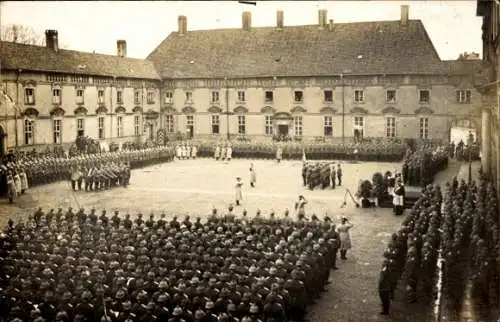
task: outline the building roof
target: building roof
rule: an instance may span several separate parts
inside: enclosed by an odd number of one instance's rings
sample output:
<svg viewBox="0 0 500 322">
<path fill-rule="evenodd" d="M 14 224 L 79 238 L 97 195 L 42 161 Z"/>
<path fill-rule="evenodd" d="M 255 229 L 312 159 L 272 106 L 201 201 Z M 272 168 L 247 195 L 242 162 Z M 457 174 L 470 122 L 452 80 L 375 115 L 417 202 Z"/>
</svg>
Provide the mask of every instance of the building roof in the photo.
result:
<svg viewBox="0 0 500 322">
<path fill-rule="evenodd" d="M 183 35 L 176 32 L 170 34 L 148 57 L 155 65 L 162 78 L 198 78 L 300 76 L 327 76 L 337 74 L 441 74 L 446 72 L 421 20 L 409 20 L 406 27 L 399 21 L 340 23 L 333 24 L 333 30 L 319 29 L 318 25 L 300 26 L 285 26 L 281 31 L 274 27 L 254 28 L 250 30 L 236 29 L 224 29 L 193 31 L 188 31 Z"/>
<path fill-rule="evenodd" d="M 28 45 L 10 42 L 0 41 L 0 46 L 1 58 L 0 56 L 1 69 L 8 70 L 8 69 L 15 70 L 19 69 L 33 71 L 53 72 L 99 76 L 113 76 L 127 78 L 154 79 L 157 80 L 160 78 L 151 62 L 143 59 L 139 59 L 92 53 L 61 49 L 57 53 L 50 48 L 42 46 Z"/>
</svg>

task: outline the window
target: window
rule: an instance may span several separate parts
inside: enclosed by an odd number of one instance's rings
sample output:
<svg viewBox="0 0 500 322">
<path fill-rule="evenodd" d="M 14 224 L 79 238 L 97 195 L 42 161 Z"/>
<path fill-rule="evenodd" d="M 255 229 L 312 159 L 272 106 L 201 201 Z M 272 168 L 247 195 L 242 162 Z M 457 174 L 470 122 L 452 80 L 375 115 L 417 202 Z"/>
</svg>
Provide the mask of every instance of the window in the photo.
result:
<svg viewBox="0 0 500 322">
<path fill-rule="evenodd" d="M 194 125 L 194 116 L 192 115 L 187 115 L 186 118 L 187 129 L 189 132 L 189 136 L 192 137 L 194 136 L 194 130 L 195 132 Z"/>
<path fill-rule="evenodd" d="M 303 92 L 301 91 L 295 91 L 294 94 L 294 101 L 297 102 L 302 102 L 303 100 Z"/>
<path fill-rule="evenodd" d="M 299 137 L 303 135 L 303 123 L 302 116 L 295 116 L 294 119 L 294 128 L 295 136 L 299 136 Z"/>
<path fill-rule="evenodd" d="M 218 135 L 220 130 L 220 120 L 219 115 L 212 115 L 211 118 L 211 122 L 212 134 L 214 135 Z"/>
<path fill-rule="evenodd" d="M 77 121 L 77 136 L 84 136 L 85 125 L 84 120 L 83 118 L 78 118 Z"/>
<path fill-rule="evenodd" d="M 61 89 L 55 88 L 53 90 L 52 88 L 53 98 L 52 100 L 53 104 L 61 104 Z"/>
<path fill-rule="evenodd" d="M 428 103 L 430 100 L 430 94 L 429 90 L 420 90 L 419 93 L 419 102 L 422 103 Z"/>
<path fill-rule="evenodd" d="M 167 132 L 170 133 L 174 133 L 174 119 L 173 115 L 165 115 L 165 127 Z"/>
<path fill-rule="evenodd" d="M 134 93 L 134 104 L 139 105 L 141 102 L 141 90 L 135 90 Z"/>
<path fill-rule="evenodd" d="M 212 103 L 218 103 L 219 101 L 219 92 L 217 91 L 212 91 L 211 99 Z"/>
<path fill-rule="evenodd" d="M 154 91 L 148 91 L 147 94 L 147 103 L 149 104 L 153 104 L 155 103 L 154 98 L 154 93 L 155 95 Z"/>
<path fill-rule="evenodd" d="M 24 122 L 24 136 L 25 140 L 24 141 L 25 145 L 29 145 L 34 144 L 34 121 L 32 120 L 26 119 Z"/>
<path fill-rule="evenodd" d="M 134 134 L 135 136 L 139 136 L 140 134 L 140 117 L 139 115 L 135 115 L 134 118 Z"/>
<path fill-rule="evenodd" d="M 354 131 L 355 131 L 354 135 L 355 137 L 358 136 L 358 138 L 362 138 L 364 135 L 364 117 L 360 116 L 356 116 L 355 118 L 354 116 Z M 359 134 L 356 134 L 357 133 Z"/>
<path fill-rule="evenodd" d="M 238 101 L 241 102 L 245 102 L 246 97 L 245 96 L 245 91 L 238 91 Z"/>
<path fill-rule="evenodd" d="M 62 121 L 59 119 L 55 120 L 53 120 L 53 143 L 56 144 L 60 144 L 62 143 L 61 130 L 61 125 Z"/>
<path fill-rule="evenodd" d="M 333 127 L 332 116 L 324 116 L 324 136 L 332 136 L 333 134 Z"/>
<path fill-rule="evenodd" d="M 396 136 L 396 118 L 394 117 L 387 117 L 386 120 L 386 137 L 391 138 L 397 137 Z"/>
<path fill-rule="evenodd" d="M 421 117 L 420 120 L 419 129 L 420 127 L 420 139 L 428 139 L 429 135 L 429 129 L 428 118 L 426 117 Z"/>
<path fill-rule="evenodd" d="M 273 135 L 273 129 L 272 116 L 270 115 L 266 115 L 265 118 L 265 134 L 269 136 Z"/>
<path fill-rule="evenodd" d="M 459 90 L 457 91 L 456 92 L 456 98 L 458 103 L 462 103 L 469 104 L 471 103 L 471 91 L 469 90 Z"/>
<path fill-rule="evenodd" d="M 362 90 L 355 90 L 354 93 L 354 101 L 358 103 L 364 102 L 364 91 Z"/>
<path fill-rule="evenodd" d="M 267 103 L 273 102 L 274 99 L 273 95 L 273 91 L 265 91 L 265 102 L 269 102 Z"/>
<path fill-rule="evenodd" d="M 121 90 L 117 90 L 117 104 L 123 104 L 123 94 Z"/>
<path fill-rule="evenodd" d="M 184 93 L 186 94 L 186 102 L 190 103 L 191 102 L 193 101 L 193 97 L 192 92 L 188 92 Z"/>
<path fill-rule="evenodd" d="M 396 90 L 387 90 L 386 93 L 386 102 L 391 103 L 395 103 L 396 101 Z"/>
<path fill-rule="evenodd" d="M 173 104 L 173 93 L 171 92 L 165 92 L 164 97 L 164 103 L 167 104 Z"/>
<path fill-rule="evenodd" d="M 333 102 L 333 91 L 331 90 L 324 90 L 324 102 Z"/>
<path fill-rule="evenodd" d="M 34 88 L 25 88 L 25 104 L 30 105 L 36 104 L 35 103 L 35 92 Z"/>
<path fill-rule="evenodd" d="M 98 90 L 98 104 L 104 104 L 104 90 Z"/>
<path fill-rule="evenodd" d="M 238 134 L 246 134 L 246 119 L 245 115 L 238 115 Z"/>
<path fill-rule="evenodd" d="M 105 119 L 104 117 L 99 117 L 98 120 L 98 138 L 100 139 L 104 139 L 105 137 L 105 126 L 104 128 L 105 121 L 104 123 Z"/>
<path fill-rule="evenodd" d="M 123 135 L 123 117 L 121 116 L 117 116 L 117 137 L 122 137 Z"/>
<path fill-rule="evenodd" d="M 84 102 L 84 90 L 82 89 L 77 89 L 76 92 L 76 103 L 79 104 L 83 104 Z"/>
</svg>

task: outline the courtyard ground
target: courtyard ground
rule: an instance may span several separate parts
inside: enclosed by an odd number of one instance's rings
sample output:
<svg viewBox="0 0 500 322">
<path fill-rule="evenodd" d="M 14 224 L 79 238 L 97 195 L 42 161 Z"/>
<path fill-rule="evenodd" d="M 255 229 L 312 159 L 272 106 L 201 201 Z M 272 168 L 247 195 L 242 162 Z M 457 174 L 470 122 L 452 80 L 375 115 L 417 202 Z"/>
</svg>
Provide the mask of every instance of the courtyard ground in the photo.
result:
<svg viewBox="0 0 500 322">
<path fill-rule="evenodd" d="M 357 209 L 348 198 L 346 208 L 341 208 L 346 188 L 355 193 L 360 179 L 370 179 L 375 172 L 393 171 L 401 168 L 399 163 L 343 163 L 343 186 L 332 190 L 306 190 L 301 183 L 301 163 L 296 161 L 284 161 L 280 164 L 267 160 L 234 160 L 228 163 L 206 159 L 171 162 L 133 171 L 130 186 L 126 188 L 117 188 L 100 192 L 71 191 L 69 182 L 61 182 L 30 189 L 27 194 L 20 197 L 14 206 L 0 200 L 0 225 L 5 225 L 9 217 L 17 219 L 42 207 L 46 210 L 69 207 L 90 209 L 94 207 L 99 213 L 104 208 L 110 213 L 117 209 L 122 214 L 130 213 L 133 217 L 141 211 L 146 217 L 151 213 L 158 215 L 163 211 L 169 216 L 177 215 L 181 218 L 185 215 L 206 217 L 214 206 L 223 212 L 233 202 L 235 178 L 239 175 L 245 184 L 243 190 L 243 205 L 235 208 L 236 215 L 247 209 L 249 216 L 254 216 L 257 209 L 261 209 L 263 216 L 274 210 L 277 216 L 282 216 L 287 207 L 292 212 L 298 194 L 303 194 L 309 202 L 306 209 L 309 216 L 315 212 L 321 219 L 326 213 L 337 222 L 341 216 L 347 216 L 354 225 L 351 234 L 353 248 L 348 255 L 348 261 L 339 261 L 339 270 L 332 271 L 327 291 L 309 310 L 309 321 L 314 322 L 345 321 L 429 321 L 431 316 L 407 306 L 402 298 L 397 300 L 389 317 L 379 316 L 380 306 L 377 287 L 383 252 L 392 233 L 398 229 L 403 218 L 393 217 L 391 209 Z M 438 176 L 439 181 L 449 180 L 460 171 L 461 164 L 451 164 L 449 169 Z M 250 162 L 254 164 L 257 174 L 257 184 L 254 189 L 248 186 Z"/>
</svg>

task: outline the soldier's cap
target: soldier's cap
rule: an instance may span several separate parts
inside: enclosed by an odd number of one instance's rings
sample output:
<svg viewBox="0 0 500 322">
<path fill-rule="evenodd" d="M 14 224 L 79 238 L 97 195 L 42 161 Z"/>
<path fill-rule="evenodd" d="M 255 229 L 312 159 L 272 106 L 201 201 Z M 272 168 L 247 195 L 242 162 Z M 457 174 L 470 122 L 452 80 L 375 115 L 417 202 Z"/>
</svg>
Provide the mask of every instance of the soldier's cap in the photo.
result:
<svg viewBox="0 0 500 322">
<path fill-rule="evenodd" d="M 172 315 L 175 316 L 179 316 L 183 314 L 183 312 L 182 308 L 177 306 L 177 307 L 174 308 Z"/>
</svg>

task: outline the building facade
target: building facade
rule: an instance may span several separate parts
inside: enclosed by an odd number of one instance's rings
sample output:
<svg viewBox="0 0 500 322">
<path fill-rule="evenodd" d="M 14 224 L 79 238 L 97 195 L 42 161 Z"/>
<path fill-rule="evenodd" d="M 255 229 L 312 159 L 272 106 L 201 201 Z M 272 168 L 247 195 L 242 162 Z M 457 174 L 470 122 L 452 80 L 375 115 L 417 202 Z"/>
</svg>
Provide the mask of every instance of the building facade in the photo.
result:
<svg viewBox="0 0 500 322">
<path fill-rule="evenodd" d="M 86 135 L 104 142 L 121 142 L 136 139 L 155 139 L 160 130 L 172 135 L 180 133 L 195 138 L 232 138 L 243 136 L 255 139 L 268 139 L 276 135 L 307 139 L 320 138 L 343 139 L 357 135 L 369 137 L 412 138 L 447 140 L 452 126 L 465 122 L 476 124 L 480 119 L 481 94 L 477 91 L 475 75 L 478 60 L 441 61 L 421 21 L 409 19 L 409 6 L 402 6 L 400 20 L 375 22 L 335 23 L 328 19 L 326 10 L 319 10 L 317 24 L 302 26 L 285 26 L 283 11 L 277 11 L 276 27 L 252 27 L 250 12 L 243 12 L 241 28 L 188 31 L 186 16 L 179 16 L 177 32 L 172 32 L 145 60 L 126 58 L 126 42 L 117 41 L 117 55 L 103 55 L 57 49 L 57 31 L 46 31 L 47 47 L 41 47 L 2 42 L 1 85 L 7 99 L 1 99 L 0 124 L 6 134 L 4 148 L 35 147 L 50 144 L 70 144 L 79 135 Z"/>
<path fill-rule="evenodd" d="M 155 65 L 163 80 L 162 113 L 168 118 L 167 131 L 186 131 L 196 137 L 217 137 L 234 136 L 267 137 L 275 135 L 285 135 L 308 138 L 321 137 L 341 138 L 354 136 L 356 132 L 365 137 L 387 137 L 437 139 L 448 139 L 451 127 L 464 121 L 475 123 L 479 121 L 480 94 L 474 87 L 474 73 L 479 60 L 468 60 L 464 62 L 440 60 L 421 22 L 410 20 L 408 6 L 402 6 L 400 21 L 334 24 L 332 20 L 328 22 L 326 10 L 319 10 L 317 26 L 284 26 L 284 13 L 277 11 L 276 27 L 252 28 L 250 12 L 242 13 L 242 28 L 198 31 L 188 31 L 186 16 L 179 17 L 178 31 L 171 34 L 148 57 Z"/>
<path fill-rule="evenodd" d="M 478 0 L 477 5 L 477 15 L 483 17 L 482 35 L 483 43 L 483 61 L 485 69 L 484 77 L 484 81 L 478 84 L 478 90 L 483 94 L 481 131 L 482 135 L 481 159 L 483 170 L 487 172 L 493 179 L 496 184 L 497 193 L 500 201 L 500 87 L 500 43 L 499 39 L 500 35 L 500 4 L 496 1 L 486 1 Z"/>
<path fill-rule="evenodd" d="M 105 142 L 114 142 L 118 143 L 156 137 L 159 126 L 159 88 L 160 80 L 153 66 L 148 61 L 126 58 L 126 41 L 117 41 L 118 54 L 114 56 L 63 50 L 59 50 L 57 44 L 57 31 L 49 30 L 46 33 L 47 47 L 1 42 L 2 59 L 1 82 L 2 97 L 0 108 L 0 124 L 3 132 L 7 134 L 3 139 L 3 150 L 15 148 L 31 149 L 54 145 L 68 145 L 74 143 L 77 136 L 87 136 Z"/>
</svg>

